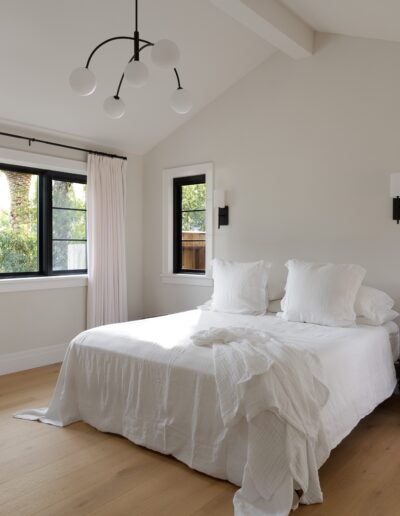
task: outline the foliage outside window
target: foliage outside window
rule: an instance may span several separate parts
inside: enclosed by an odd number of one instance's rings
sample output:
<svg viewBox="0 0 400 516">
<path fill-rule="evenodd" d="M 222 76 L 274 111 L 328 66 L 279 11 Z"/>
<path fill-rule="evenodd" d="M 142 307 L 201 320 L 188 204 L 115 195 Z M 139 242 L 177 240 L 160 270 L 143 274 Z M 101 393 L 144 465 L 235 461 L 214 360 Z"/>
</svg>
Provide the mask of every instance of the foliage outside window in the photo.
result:
<svg viewBox="0 0 400 516">
<path fill-rule="evenodd" d="M 205 175 L 187 177 L 179 178 L 174 179 L 174 273 L 197 273 L 204 274 L 206 265 L 206 192 Z"/>
<path fill-rule="evenodd" d="M 24 167 L 13 167 L 6 165 L 0 165 L 0 276 L 7 276 L 67 274 L 73 272 L 86 272 L 86 180 L 84 176 L 62 174 L 53 171 L 31 170 Z"/>
<path fill-rule="evenodd" d="M 27 173 L 23 173 L 7 170 L 0 170 L 0 273 L 12 273 L 17 272 L 26 273 L 39 271 L 38 238 L 38 176 Z"/>
</svg>

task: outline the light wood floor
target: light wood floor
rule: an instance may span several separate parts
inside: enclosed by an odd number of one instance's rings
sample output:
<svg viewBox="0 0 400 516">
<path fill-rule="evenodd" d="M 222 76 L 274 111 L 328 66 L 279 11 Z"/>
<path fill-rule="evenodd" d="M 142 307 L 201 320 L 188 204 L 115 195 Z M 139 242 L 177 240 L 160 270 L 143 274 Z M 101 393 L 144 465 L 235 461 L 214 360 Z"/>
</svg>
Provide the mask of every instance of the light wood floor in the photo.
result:
<svg viewBox="0 0 400 516">
<path fill-rule="evenodd" d="M 57 365 L 0 377 L 0 516 L 13 516 L 39 514 L 45 516 L 76 516 L 93 514 L 105 516 L 232 516 L 232 498 L 236 488 L 227 482 L 219 481 L 193 471 L 173 459 L 139 447 L 118 436 L 101 433 L 83 423 L 77 423 L 65 428 L 57 428 L 43 424 L 13 419 L 12 413 L 21 408 L 47 406 L 59 369 Z M 333 453 L 319 474 L 325 499 L 324 504 L 301 508 L 294 514 L 302 516 L 400 516 L 400 400 L 392 398 L 367 417 Z"/>
</svg>

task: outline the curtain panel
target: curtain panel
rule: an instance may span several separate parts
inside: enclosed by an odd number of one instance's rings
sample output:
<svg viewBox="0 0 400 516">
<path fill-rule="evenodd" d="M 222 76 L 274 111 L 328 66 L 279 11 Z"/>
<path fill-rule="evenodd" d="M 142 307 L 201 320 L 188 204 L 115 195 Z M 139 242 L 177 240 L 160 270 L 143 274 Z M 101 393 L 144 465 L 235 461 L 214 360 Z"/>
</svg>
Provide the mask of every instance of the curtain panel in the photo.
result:
<svg viewBox="0 0 400 516">
<path fill-rule="evenodd" d="M 87 328 L 108 324 L 127 321 L 127 291 L 125 225 L 126 209 L 126 161 L 121 159 L 89 154 L 88 158 L 87 179 L 87 221 L 88 243 L 88 286 L 87 309 Z"/>
</svg>

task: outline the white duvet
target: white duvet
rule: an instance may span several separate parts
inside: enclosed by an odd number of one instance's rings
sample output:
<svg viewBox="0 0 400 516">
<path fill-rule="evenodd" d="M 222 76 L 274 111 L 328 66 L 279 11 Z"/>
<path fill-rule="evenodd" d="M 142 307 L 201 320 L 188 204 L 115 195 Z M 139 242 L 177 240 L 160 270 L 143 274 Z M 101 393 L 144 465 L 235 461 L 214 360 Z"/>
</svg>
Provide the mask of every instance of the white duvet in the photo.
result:
<svg viewBox="0 0 400 516">
<path fill-rule="evenodd" d="M 393 393 L 396 381 L 388 333 L 380 327 L 334 328 L 298 323 L 289 323 L 272 316 L 256 316 L 234 315 L 196 310 L 168 316 L 96 328 L 79 334 L 70 344 L 50 406 L 46 409 L 23 411 L 16 416 L 62 426 L 82 419 L 100 430 L 120 434 L 136 443 L 175 457 L 193 468 L 216 477 L 226 479 L 239 486 L 246 481 L 246 467 L 250 459 L 254 430 L 246 417 L 237 418 L 230 426 L 222 415 L 212 347 L 195 346 L 191 338 L 196 332 L 213 328 L 240 327 L 263 331 L 286 347 L 299 351 L 305 350 L 317 358 L 319 365 L 318 377 L 329 392 L 329 399 L 320 411 L 320 429 L 327 443 L 326 451 L 315 454 L 318 468 L 332 449 L 355 427 L 358 421 Z M 256 508 L 260 487 L 252 493 L 252 485 L 248 485 L 244 501 L 254 502 L 251 513 L 245 506 L 241 514 L 287 514 L 288 492 L 293 492 L 293 475 L 281 484 L 283 492 L 275 491 L 276 508 Z M 280 433 L 279 424 L 283 420 L 267 409 L 256 439 L 265 439 L 266 449 L 274 449 Z M 273 474 L 277 464 L 265 464 L 267 478 Z M 235 509 L 240 510 L 240 497 Z M 283 445 L 277 456 L 284 452 Z"/>
<path fill-rule="evenodd" d="M 235 427 L 242 419 L 247 422 L 248 434 L 247 456 L 242 481 L 242 487 L 234 496 L 235 516 L 246 516 L 253 514 L 271 515 L 288 514 L 291 508 L 297 506 L 298 497 L 294 490 L 294 485 L 303 491 L 302 502 L 309 503 L 322 502 L 322 496 L 318 475 L 318 465 L 330 454 L 321 422 L 321 409 L 326 403 L 329 393 L 319 378 L 319 361 L 315 355 L 279 342 L 264 331 L 229 327 L 199 331 L 191 337 L 195 345 L 212 346 L 215 378 L 220 411 L 225 428 Z"/>
</svg>

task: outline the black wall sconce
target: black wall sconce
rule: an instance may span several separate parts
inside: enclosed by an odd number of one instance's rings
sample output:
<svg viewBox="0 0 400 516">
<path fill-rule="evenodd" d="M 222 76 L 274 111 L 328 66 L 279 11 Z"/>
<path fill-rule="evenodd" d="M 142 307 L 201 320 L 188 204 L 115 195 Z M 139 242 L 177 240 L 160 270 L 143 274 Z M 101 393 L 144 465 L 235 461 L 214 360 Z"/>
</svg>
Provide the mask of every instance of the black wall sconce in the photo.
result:
<svg viewBox="0 0 400 516">
<path fill-rule="evenodd" d="M 400 198 L 398 195 L 397 197 L 393 199 L 393 220 L 397 220 L 397 224 L 399 224 L 400 216 Z"/>
<path fill-rule="evenodd" d="M 218 208 L 218 228 L 229 225 L 229 208 L 226 204 L 225 195 L 225 190 L 214 190 L 214 207 Z"/>
<path fill-rule="evenodd" d="M 396 220 L 398 225 L 400 220 L 400 173 L 391 174 L 391 185 L 390 183 L 391 196 L 393 199 L 393 220 Z"/>
</svg>

